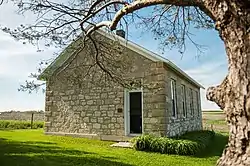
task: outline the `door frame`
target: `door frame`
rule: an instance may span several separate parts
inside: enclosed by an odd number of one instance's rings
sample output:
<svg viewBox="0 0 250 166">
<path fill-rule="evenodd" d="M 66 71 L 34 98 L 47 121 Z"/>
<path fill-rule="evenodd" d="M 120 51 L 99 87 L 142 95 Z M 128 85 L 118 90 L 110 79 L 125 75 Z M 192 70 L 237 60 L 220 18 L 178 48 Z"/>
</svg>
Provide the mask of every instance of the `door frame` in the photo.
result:
<svg viewBox="0 0 250 166">
<path fill-rule="evenodd" d="M 138 89 L 131 90 L 127 89 L 124 90 L 124 124 L 125 136 L 137 136 L 141 135 L 144 131 L 143 116 L 143 90 L 142 88 L 138 88 Z M 134 93 L 132 92 L 141 92 L 141 102 L 142 106 L 141 104 L 142 121 L 142 133 L 140 134 L 141 133 L 135 134 L 133 133 L 132 135 L 130 132 L 130 110 L 129 112 L 130 104 L 129 97 L 130 93 Z"/>
</svg>

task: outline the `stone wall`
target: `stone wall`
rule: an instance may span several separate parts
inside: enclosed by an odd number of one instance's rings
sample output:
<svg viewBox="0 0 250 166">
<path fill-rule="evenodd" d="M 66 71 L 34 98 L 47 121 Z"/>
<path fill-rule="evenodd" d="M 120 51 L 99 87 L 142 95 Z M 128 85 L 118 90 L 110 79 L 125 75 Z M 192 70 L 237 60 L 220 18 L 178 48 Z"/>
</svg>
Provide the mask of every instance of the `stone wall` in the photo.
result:
<svg viewBox="0 0 250 166">
<path fill-rule="evenodd" d="M 182 77 L 180 76 L 170 68 L 166 66 L 165 65 L 166 71 L 166 77 L 165 81 L 166 89 L 165 88 L 166 94 L 166 101 L 167 105 L 166 109 L 167 113 L 167 121 L 166 134 L 169 136 L 179 135 L 184 133 L 187 131 L 201 130 L 202 128 L 202 115 L 200 99 L 200 88 L 193 84 L 192 84 L 188 81 Z M 171 89 L 171 79 L 174 79 L 176 82 L 177 106 L 177 117 L 172 117 Z M 181 94 L 182 96 L 181 90 L 181 85 L 185 85 L 186 99 L 186 106 L 187 114 L 185 118 L 184 116 L 182 107 Z M 192 115 L 190 105 L 191 100 L 190 95 L 190 89 L 192 89 L 193 93 L 193 97 L 194 111 Z M 198 94 L 198 98 L 197 100 L 197 96 Z"/>
<path fill-rule="evenodd" d="M 29 111 L 25 112 L 14 111 L 10 111 L 8 112 L 0 112 L 0 120 L 17 120 L 26 121 L 30 121 L 32 116 L 32 112 Z M 44 112 L 34 112 L 33 119 L 35 121 L 44 121 Z"/>
<path fill-rule="evenodd" d="M 94 137 L 102 136 L 102 139 L 119 140 L 125 135 L 124 126 L 124 88 L 108 79 L 99 79 L 101 71 L 98 67 L 95 71 L 95 77 L 90 78 L 81 76 L 85 71 L 83 63 L 93 63 L 90 54 L 92 54 L 85 49 L 79 55 L 69 66 L 67 69 L 59 73 L 47 81 L 46 96 L 45 132 L 52 134 L 65 134 L 74 133 L 79 136 Z M 164 112 L 165 104 L 164 85 L 164 72 L 163 63 L 159 62 L 153 62 L 137 53 L 127 49 L 124 53 L 122 60 L 130 68 L 122 68 L 121 71 L 126 71 L 127 75 L 123 77 L 129 80 L 138 80 L 142 81 L 144 87 L 143 92 L 143 129 L 145 133 L 153 133 L 159 135 L 164 135 L 166 129 L 165 110 Z M 74 75 L 75 80 L 72 82 L 71 75 Z M 118 108 L 122 110 L 122 112 L 118 112 Z"/>
</svg>

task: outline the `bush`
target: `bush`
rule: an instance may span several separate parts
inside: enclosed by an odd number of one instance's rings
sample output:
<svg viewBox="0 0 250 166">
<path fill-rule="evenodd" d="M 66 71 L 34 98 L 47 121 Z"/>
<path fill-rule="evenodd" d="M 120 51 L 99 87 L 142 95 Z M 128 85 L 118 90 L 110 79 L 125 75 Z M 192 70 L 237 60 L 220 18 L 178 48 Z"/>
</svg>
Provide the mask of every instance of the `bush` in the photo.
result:
<svg viewBox="0 0 250 166">
<path fill-rule="evenodd" d="M 31 128 L 31 124 L 30 121 L 23 121 L 7 120 L 0 120 L 0 129 L 29 129 Z M 33 122 L 32 129 L 34 129 L 43 128 L 44 124 L 44 122 Z"/>
<path fill-rule="evenodd" d="M 214 138 L 215 134 L 213 131 L 197 131 L 193 132 L 190 132 L 183 135 L 179 137 L 167 138 L 169 137 L 158 137 L 151 135 L 143 135 L 135 138 L 131 140 L 135 149 L 140 151 L 144 151 L 159 152 L 165 154 L 189 155 L 194 155 L 203 150 L 209 145 L 210 141 Z"/>
</svg>

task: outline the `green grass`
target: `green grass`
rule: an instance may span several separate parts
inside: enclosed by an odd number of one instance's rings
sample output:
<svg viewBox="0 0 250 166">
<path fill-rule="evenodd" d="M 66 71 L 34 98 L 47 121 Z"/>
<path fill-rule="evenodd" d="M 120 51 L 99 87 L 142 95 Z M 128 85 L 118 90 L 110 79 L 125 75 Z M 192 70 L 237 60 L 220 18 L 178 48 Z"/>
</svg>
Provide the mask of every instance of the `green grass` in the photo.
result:
<svg viewBox="0 0 250 166">
<path fill-rule="evenodd" d="M 210 124 L 211 126 L 211 124 L 218 125 L 227 125 L 226 121 L 223 119 L 219 120 L 204 120 L 206 124 Z"/>
<path fill-rule="evenodd" d="M 0 129 L 30 129 L 31 127 L 31 122 L 29 121 L 25 121 L 9 120 L 0 120 Z M 43 128 L 44 124 L 44 122 L 40 121 L 42 122 L 38 121 L 34 121 L 36 122 L 33 122 L 32 127 L 34 129 Z"/>
<path fill-rule="evenodd" d="M 111 142 L 106 142 L 95 140 L 57 136 L 50 136 L 44 135 L 42 130 L 0 130 L 0 166 L 137 166 L 135 165 L 142 166 L 209 166 L 214 165 L 221 154 L 224 147 L 227 141 L 227 135 L 216 134 L 212 144 L 203 153 L 199 153 L 199 155 L 186 157 L 188 156 L 168 155 L 137 151 L 130 149 L 114 148 L 109 146 L 113 143 Z"/>
</svg>

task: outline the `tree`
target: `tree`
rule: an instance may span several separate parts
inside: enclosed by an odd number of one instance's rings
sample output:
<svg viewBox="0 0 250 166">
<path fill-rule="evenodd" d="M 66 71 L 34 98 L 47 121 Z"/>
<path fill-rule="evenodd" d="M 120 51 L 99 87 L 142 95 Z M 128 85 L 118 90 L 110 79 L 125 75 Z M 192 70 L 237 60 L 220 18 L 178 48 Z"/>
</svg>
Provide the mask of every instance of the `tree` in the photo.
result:
<svg viewBox="0 0 250 166">
<path fill-rule="evenodd" d="M 228 145 L 224 151 L 222 156 L 218 161 L 218 165 L 224 166 L 239 165 L 250 165 L 250 74 L 250 0 L 148 0 L 83 0 L 66 3 L 57 3 L 46 0 L 26 0 L 16 2 L 21 12 L 32 11 L 38 15 L 38 21 L 33 25 L 20 27 L 16 30 L 11 30 L 5 27 L 4 31 L 9 33 L 14 37 L 20 40 L 39 41 L 45 39 L 50 42 L 45 45 L 67 45 L 70 37 L 75 38 L 83 32 L 84 36 L 91 37 L 92 32 L 101 27 L 107 27 L 112 31 L 119 26 L 125 25 L 129 22 L 134 23 L 139 20 L 148 28 L 160 39 L 162 46 L 177 45 L 182 53 L 185 49 L 185 40 L 190 38 L 188 31 L 188 26 L 192 23 L 200 28 L 208 28 L 215 27 L 224 43 L 228 59 L 228 74 L 222 83 L 218 86 L 209 88 L 207 92 L 207 98 L 216 103 L 225 111 L 227 117 L 227 121 L 230 125 L 230 133 Z M 139 15 L 138 11 L 149 6 L 154 7 L 154 12 L 151 16 L 146 18 Z M 93 24 L 93 27 L 85 31 L 86 23 Z"/>
</svg>

